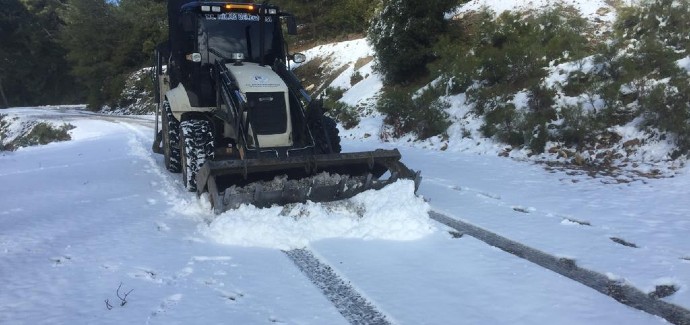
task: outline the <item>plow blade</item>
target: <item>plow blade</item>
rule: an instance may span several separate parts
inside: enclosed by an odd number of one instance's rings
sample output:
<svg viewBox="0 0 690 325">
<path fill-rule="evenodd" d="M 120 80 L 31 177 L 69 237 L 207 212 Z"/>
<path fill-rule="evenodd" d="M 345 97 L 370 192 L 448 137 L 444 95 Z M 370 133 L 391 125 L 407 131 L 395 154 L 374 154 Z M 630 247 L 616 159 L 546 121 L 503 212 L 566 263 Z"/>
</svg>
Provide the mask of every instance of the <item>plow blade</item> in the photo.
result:
<svg viewBox="0 0 690 325">
<path fill-rule="evenodd" d="M 362 152 L 291 157 L 279 159 L 271 158 L 236 160 L 223 160 L 207 161 L 199 170 L 196 177 L 198 194 L 208 192 L 215 211 L 219 213 L 236 208 L 243 204 L 249 204 L 259 207 L 265 207 L 310 201 L 317 202 L 335 201 L 349 198 L 370 189 L 378 190 L 400 179 L 407 179 L 415 181 L 415 192 L 421 180 L 420 173 L 409 169 L 400 160 L 401 156 L 397 149 Z"/>
</svg>

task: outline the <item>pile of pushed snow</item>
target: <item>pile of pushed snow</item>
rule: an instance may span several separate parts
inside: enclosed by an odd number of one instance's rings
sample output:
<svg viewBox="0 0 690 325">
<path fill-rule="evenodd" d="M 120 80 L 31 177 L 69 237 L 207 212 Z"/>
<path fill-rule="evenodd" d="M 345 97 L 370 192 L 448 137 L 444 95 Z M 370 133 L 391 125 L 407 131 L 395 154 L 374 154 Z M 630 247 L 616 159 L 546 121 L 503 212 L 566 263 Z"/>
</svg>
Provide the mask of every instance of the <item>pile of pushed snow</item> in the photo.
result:
<svg viewBox="0 0 690 325">
<path fill-rule="evenodd" d="M 208 224 L 200 226 L 202 233 L 220 243 L 232 245 L 262 247 L 284 249 L 302 248 L 314 241 L 331 238 L 352 238 L 394 240 L 415 240 L 433 232 L 435 228 L 428 217 L 429 205 L 414 194 L 414 183 L 410 181 L 399 181 L 377 191 L 367 191 L 348 200 L 328 203 L 315 203 L 311 202 L 281 207 L 277 206 L 261 209 L 248 205 L 223 213 Z"/>
</svg>

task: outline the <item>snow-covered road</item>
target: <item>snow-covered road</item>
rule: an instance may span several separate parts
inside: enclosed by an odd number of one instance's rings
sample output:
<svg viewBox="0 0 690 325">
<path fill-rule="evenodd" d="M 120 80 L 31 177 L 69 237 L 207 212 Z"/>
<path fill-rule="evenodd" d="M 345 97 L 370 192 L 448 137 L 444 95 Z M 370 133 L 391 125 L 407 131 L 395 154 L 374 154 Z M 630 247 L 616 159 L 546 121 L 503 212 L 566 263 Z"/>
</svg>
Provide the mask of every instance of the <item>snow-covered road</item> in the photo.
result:
<svg viewBox="0 0 690 325">
<path fill-rule="evenodd" d="M 75 127 L 72 141 L 0 154 L 0 305 L 0 324 L 205 324 L 226 323 L 344 324 L 348 322 L 281 250 L 305 246 L 393 322 L 404 324 L 590 324 L 594 323 L 657 324 L 664 320 L 624 305 L 589 288 L 467 236 L 453 238 L 446 227 L 426 219 L 400 220 L 405 213 L 392 208 L 395 204 L 422 211 L 430 208 L 469 222 L 544 251 L 575 260 L 577 264 L 625 281 L 650 292 L 658 285 L 674 285 L 679 291 L 664 300 L 689 308 L 690 258 L 687 215 L 688 174 L 673 178 L 612 185 L 582 176 L 546 172 L 542 167 L 495 157 L 436 152 L 415 148 L 402 148 L 405 163 L 425 175 L 419 193 L 431 202 L 415 201 L 405 185 L 385 194 L 389 205 L 373 206 L 371 192 L 350 203 L 327 207 L 313 203 L 285 209 L 246 209 L 214 218 L 206 201 L 184 191 L 178 176 L 166 172 L 161 157 L 150 152 L 151 118 L 122 119 L 92 115 L 79 118 L 79 111 L 14 110 L 6 112 L 56 119 L 67 118 Z M 347 141 L 346 151 L 373 149 L 382 143 Z M 120 296 L 132 289 L 123 307 L 115 292 L 121 282 Z M 610 240 L 612 236 L 638 245 L 633 249 Z M 331 229 L 340 225 L 350 232 Z M 383 226 L 396 227 L 385 234 Z"/>
</svg>

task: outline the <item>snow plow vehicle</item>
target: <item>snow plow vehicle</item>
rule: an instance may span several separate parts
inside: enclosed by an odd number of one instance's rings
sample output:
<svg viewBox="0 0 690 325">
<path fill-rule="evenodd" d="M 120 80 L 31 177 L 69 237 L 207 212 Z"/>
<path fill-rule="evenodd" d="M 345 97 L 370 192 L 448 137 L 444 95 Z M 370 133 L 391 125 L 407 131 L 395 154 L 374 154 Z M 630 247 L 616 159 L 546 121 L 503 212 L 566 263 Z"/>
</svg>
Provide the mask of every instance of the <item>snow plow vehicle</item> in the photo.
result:
<svg viewBox="0 0 690 325">
<path fill-rule="evenodd" d="M 379 189 L 400 179 L 412 179 L 417 190 L 421 178 L 419 173 L 411 170 L 402 163 L 398 149 L 361 152 L 341 153 L 340 139 L 335 121 L 324 115 L 323 101 L 310 96 L 290 69 L 290 62 L 302 63 L 306 58 L 302 53 L 289 53 L 283 34 L 284 27 L 291 36 L 297 32 L 294 16 L 269 3 L 168 0 L 169 40 L 157 46 L 154 78 L 157 107 L 153 151 L 164 155 L 165 166 L 171 172 L 182 173 L 185 187 L 200 194 L 207 192 L 216 214 L 249 203 L 259 207 L 309 201 L 321 202 L 341 200 L 370 189 Z"/>
</svg>

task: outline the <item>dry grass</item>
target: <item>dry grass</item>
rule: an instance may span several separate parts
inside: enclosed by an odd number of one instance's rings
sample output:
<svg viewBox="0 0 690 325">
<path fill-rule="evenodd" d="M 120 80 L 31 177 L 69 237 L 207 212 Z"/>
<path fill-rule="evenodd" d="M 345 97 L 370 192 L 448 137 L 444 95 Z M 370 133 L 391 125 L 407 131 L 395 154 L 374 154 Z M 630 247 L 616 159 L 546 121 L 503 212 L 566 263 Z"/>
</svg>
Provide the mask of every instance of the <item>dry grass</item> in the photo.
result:
<svg viewBox="0 0 690 325">
<path fill-rule="evenodd" d="M 305 87 L 305 89 L 313 95 L 315 94 L 319 94 L 324 91 L 326 87 L 332 83 L 338 76 L 348 68 L 348 65 L 341 66 L 336 69 L 329 68 L 329 63 L 332 62 L 330 58 L 316 58 L 295 69 L 295 73 L 300 79 Z"/>
<path fill-rule="evenodd" d="M 369 56 L 367 57 L 361 58 L 356 61 L 355 64 L 354 69 L 357 70 L 368 64 L 375 59 L 374 58 L 373 56 Z"/>
</svg>

